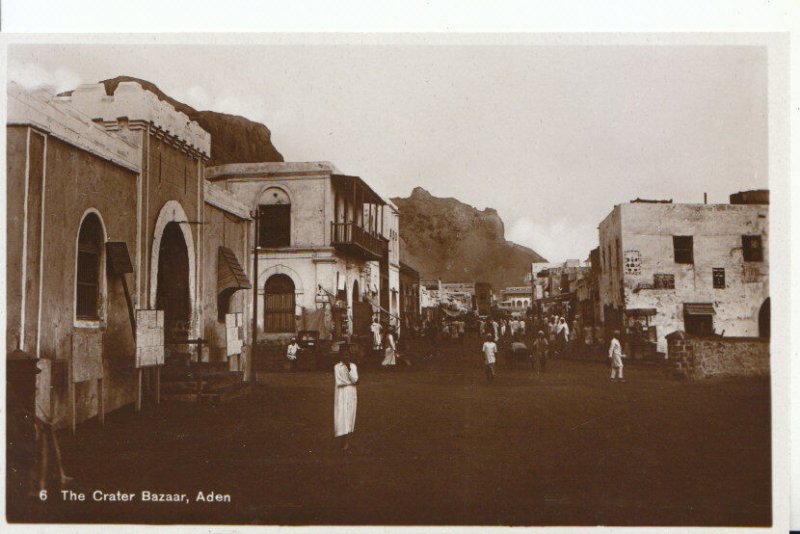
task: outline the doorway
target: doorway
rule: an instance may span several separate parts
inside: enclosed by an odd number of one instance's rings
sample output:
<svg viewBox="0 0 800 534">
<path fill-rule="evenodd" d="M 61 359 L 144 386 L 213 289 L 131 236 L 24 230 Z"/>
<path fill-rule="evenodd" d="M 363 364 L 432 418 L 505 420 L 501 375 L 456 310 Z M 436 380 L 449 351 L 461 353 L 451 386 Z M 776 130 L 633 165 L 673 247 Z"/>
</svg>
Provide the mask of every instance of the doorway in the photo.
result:
<svg viewBox="0 0 800 534">
<path fill-rule="evenodd" d="M 769 296 L 763 303 L 759 311 L 758 319 L 759 337 L 770 338 L 771 332 L 771 304 Z"/>
<path fill-rule="evenodd" d="M 156 299 L 156 308 L 164 311 L 165 343 L 185 343 L 189 338 L 191 313 L 189 258 L 187 245 L 178 222 L 169 222 L 165 227 L 159 246 Z"/>
</svg>

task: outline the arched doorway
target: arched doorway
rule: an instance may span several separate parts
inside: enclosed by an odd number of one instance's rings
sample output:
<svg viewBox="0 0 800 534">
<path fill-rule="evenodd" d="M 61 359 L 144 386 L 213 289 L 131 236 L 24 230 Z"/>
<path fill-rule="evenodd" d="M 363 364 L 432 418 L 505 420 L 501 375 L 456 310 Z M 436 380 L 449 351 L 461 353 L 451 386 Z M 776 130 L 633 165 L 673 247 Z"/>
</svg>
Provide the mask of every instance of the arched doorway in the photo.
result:
<svg viewBox="0 0 800 534">
<path fill-rule="evenodd" d="M 295 285 L 292 279 L 286 274 L 274 274 L 268 278 L 265 284 L 265 304 L 264 331 L 268 333 L 287 333 L 295 331 Z"/>
<path fill-rule="evenodd" d="M 771 308 L 770 298 L 768 297 L 763 303 L 759 311 L 758 319 L 759 333 L 759 337 L 770 338 L 771 320 L 771 315 L 770 306 Z"/>
<path fill-rule="evenodd" d="M 182 230 L 178 222 L 169 222 L 165 227 L 160 241 L 159 248 L 156 294 L 156 308 L 164 311 L 165 343 L 181 343 L 189 340 L 191 312 L 189 254 Z"/>
</svg>

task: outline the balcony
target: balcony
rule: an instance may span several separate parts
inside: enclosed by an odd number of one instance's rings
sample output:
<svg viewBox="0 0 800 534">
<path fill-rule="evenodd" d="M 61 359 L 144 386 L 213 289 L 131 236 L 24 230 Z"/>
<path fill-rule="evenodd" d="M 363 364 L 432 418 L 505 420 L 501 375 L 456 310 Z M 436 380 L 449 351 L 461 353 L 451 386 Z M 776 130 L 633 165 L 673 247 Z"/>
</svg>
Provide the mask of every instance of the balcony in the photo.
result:
<svg viewBox="0 0 800 534">
<path fill-rule="evenodd" d="M 388 254 L 388 240 L 379 236 L 370 233 L 361 227 L 353 223 L 339 223 L 331 222 L 331 244 L 338 250 L 344 253 L 358 258 L 364 261 L 375 261 L 379 260 Z"/>
</svg>

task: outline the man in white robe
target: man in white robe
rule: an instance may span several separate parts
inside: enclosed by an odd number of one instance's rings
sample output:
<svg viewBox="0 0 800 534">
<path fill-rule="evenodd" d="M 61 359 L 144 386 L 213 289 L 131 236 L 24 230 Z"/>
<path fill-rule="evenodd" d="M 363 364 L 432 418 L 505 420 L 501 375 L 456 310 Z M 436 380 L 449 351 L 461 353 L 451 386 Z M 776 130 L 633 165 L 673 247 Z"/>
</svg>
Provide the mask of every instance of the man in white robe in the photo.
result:
<svg viewBox="0 0 800 534">
<path fill-rule="evenodd" d="M 611 367 L 611 382 L 625 382 L 623 375 L 623 363 L 622 359 L 623 357 L 621 345 L 619 341 L 620 333 L 619 331 L 614 331 L 614 334 L 610 344 L 608 357 L 609 356 Z M 618 380 L 616 376 L 618 373 Z"/>
<path fill-rule="evenodd" d="M 349 436 L 354 432 L 357 403 L 357 386 L 359 378 L 356 365 L 350 361 L 349 354 L 345 351 L 342 355 L 340 362 L 334 367 L 335 381 L 334 410 L 334 428 L 336 438 L 341 438 L 343 451 L 349 449 Z"/>
<path fill-rule="evenodd" d="M 373 337 L 373 350 L 381 350 L 382 331 L 382 327 L 377 318 L 376 317 L 370 327 L 371 332 Z"/>
</svg>

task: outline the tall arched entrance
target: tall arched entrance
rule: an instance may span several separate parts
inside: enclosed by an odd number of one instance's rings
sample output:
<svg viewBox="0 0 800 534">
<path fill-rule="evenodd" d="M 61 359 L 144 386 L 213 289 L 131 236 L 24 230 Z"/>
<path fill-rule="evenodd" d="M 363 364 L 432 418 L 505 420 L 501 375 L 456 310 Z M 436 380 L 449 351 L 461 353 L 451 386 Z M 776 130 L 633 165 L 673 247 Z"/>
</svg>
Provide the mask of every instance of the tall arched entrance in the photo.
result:
<svg viewBox="0 0 800 534">
<path fill-rule="evenodd" d="M 761 306 L 758 317 L 759 337 L 769 338 L 770 336 L 771 323 L 770 298 L 768 297 Z"/>
<path fill-rule="evenodd" d="M 190 338 L 191 318 L 190 273 L 188 248 L 181 228 L 178 222 L 169 222 L 165 227 L 160 241 L 158 255 L 158 264 L 155 307 L 164 311 L 165 343 L 181 343 L 186 341 Z"/>
<path fill-rule="evenodd" d="M 295 285 L 292 279 L 286 274 L 274 274 L 268 278 L 265 284 L 265 304 L 264 331 L 268 333 L 290 333 L 295 331 Z"/>
</svg>

